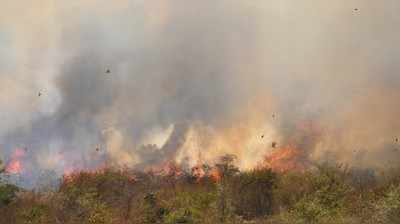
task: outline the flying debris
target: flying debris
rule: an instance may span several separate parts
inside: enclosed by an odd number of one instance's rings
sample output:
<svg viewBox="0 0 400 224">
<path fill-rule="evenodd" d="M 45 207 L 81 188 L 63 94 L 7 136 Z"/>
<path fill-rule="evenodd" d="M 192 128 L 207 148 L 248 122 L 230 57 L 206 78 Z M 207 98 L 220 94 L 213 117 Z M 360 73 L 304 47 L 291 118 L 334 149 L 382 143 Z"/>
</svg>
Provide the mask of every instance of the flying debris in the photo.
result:
<svg viewBox="0 0 400 224">
<path fill-rule="evenodd" d="M 38 94 L 39 98 L 42 94 L 40 91 Z"/>
<path fill-rule="evenodd" d="M 395 138 L 395 142 L 399 142 L 399 138 Z"/>
<path fill-rule="evenodd" d="M 272 142 L 271 146 L 272 148 L 276 148 L 277 147 L 277 143 L 276 142 Z"/>
<path fill-rule="evenodd" d="M 359 9 L 358 8 L 354 8 L 354 10 L 356 13 Z"/>
<path fill-rule="evenodd" d="M 264 138 L 264 135 L 262 135 L 261 138 Z"/>
<path fill-rule="evenodd" d="M 99 146 L 98 148 L 97 146 L 95 150 L 97 151 L 95 152 L 97 152 L 101 151 L 100 150 Z"/>
<path fill-rule="evenodd" d="M 105 71 L 106 74 L 110 74 L 111 73 L 110 69 L 108 69 Z"/>
</svg>

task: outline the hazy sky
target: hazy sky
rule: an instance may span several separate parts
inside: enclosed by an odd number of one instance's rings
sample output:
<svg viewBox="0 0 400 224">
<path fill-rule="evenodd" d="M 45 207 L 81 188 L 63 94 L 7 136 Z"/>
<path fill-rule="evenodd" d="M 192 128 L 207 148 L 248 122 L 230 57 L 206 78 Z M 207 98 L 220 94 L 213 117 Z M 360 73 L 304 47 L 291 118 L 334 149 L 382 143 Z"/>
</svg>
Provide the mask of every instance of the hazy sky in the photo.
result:
<svg viewBox="0 0 400 224">
<path fill-rule="evenodd" d="M 270 141 L 277 139 L 285 145 L 298 133 L 298 123 L 310 120 L 319 127 L 318 139 L 309 147 L 310 158 L 320 161 L 332 159 L 378 166 L 389 159 L 399 158 L 394 140 L 400 133 L 400 88 L 399 59 L 400 19 L 400 2 L 396 0 L 353 0 L 325 1 L 303 0 L 118 0 L 114 1 L 96 0 L 67 1 L 53 0 L 0 0 L 0 75 L 0 156 L 8 160 L 16 147 L 28 147 L 33 166 L 60 171 L 71 161 L 91 164 L 93 149 L 99 147 L 105 150 L 101 155 L 120 165 L 132 166 L 151 161 L 156 157 L 175 158 L 178 162 L 187 157 L 192 165 L 201 159 L 210 160 L 224 153 L 236 153 L 241 160 L 241 166 L 247 168 L 256 165 L 269 150 Z M 144 152 L 141 145 L 156 144 L 155 152 Z M 266 132 L 266 142 L 260 142 L 258 136 Z M 277 114 L 277 119 L 271 119 L 271 114 Z M 64 161 L 55 164 L 56 158 Z"/>
</svg>

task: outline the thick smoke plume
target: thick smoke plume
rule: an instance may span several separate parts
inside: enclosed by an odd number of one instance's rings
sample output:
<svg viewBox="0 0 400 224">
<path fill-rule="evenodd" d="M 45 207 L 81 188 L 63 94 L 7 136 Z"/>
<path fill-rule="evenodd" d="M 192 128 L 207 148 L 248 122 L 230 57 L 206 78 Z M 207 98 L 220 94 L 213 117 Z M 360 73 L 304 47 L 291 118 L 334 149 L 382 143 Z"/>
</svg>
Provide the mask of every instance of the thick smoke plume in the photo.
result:
<svg viewBox="0 0 400 224">
<path fill-rule="evenodd" d="M 397 43 L 400 35 L 396 28 L 400 26 L 400 2 L 395 0 L 375 1 L 350 0 L 329 2 L 277 0 L 240 1 L 236 0 L 161 0 L 147 1 L 139 0 L 62 2 L 48 0 L 39 2 L 13 1 L 0 9 L 0 115 L 0 156 L 7 163 L 12 163 L 16 149 L 25 149 L 20 173 L 32 183 L 40 176 L 41 170 L 50 170 L 59 174 L 106 165 L 145 169 L 171 160 L 186 166 L 193 166 L 206 162 L 212 163 L 220 156 L 228 153 L 237 155 L 239 166 L 243 169 L 256 168 L 274 148 L 270 143 L 277 142 L 279 146 L 295 145 L 304 152 L 304 158 L 313 162 L 338 162 L 364 167 L 382 167 L 400 160 L 400 144 L 396 140 L 400 135 L 400 85 L 399 64 L 400 48 Z"/>
</svg>

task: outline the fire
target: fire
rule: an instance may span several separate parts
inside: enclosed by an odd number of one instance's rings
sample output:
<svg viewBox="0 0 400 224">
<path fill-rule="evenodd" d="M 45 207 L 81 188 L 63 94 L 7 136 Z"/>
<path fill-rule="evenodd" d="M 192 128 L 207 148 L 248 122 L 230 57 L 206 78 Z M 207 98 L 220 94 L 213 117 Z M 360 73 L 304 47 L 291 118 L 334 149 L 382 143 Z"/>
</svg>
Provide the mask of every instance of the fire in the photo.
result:
<svg viewBox="0 0 400 224">
<path fill-rule="evenodd" d="M 168 161 L 164 162 L 164 163 L 145 169 L 146 171 L 147 172 L 162 176 L 174 178 L 178 178 L 182 176 L 184 173 L 183 169 L 180 166 L 174 162 Z"/>
<path fill-rule="evenodd" d="M 219 182 L 220 181 L 222 177 L 221 178 L 221 174 L 218 169 L 212 169 L 209 174 L 209 177 L 216 182 Z"/>
<path fill-rule="evenodd" d="M 16 174 L 21 173 L 23 168 L 22 165 L 21 161 L 18 160 L 14 160 L 10 162 L 6 168 L 7 169 L 5 169 L 7 173 Z"/>
<path fill-rule="evenodd" d="M 283 147 L 273 152 L 269 155 L 266 158 L 263 164 L 263 166 L 270 168 L 275 171 L 278 172 L 285 172 L 291 170 L 302 170 L 306 169 L 309 165 L 309 162 L 304 158 L 304 154 L 303 150 L 302 150 L 297 147 L 290 145 Z"/>
<path fill-rule="evenodd" d="M 97 176 L 106 174 L 107 173 L 111 173 L 113 172 L 121 174 L 127 178 L 130 182 L 136 182 L 137 179 L 134 172 L 125 167 L 126 168 L 120 168 L 118 169 L 104 165 L 104 166 L 99 167 L 94 169 L 79 169 L 81 170 L 76 169 L 69 172 L 65 172 L 63 175 L 63 183 L 66 184 L 72 183 L 77 181 L 78 180 L 83 177 L 85 178 L 89 177 L 93 178 Z"/>
<path fill-rule="evenodd" d="M 23 166 L 22 159 L 25 157 L 26 153 L 26 149 L 16 148 L 11 157 L 11 159 L 8 163 L 5 169 L 6 172 L 12 174 L 18 174 L 22 172 L 23 170 Z"/>
<path fill-rule="evenodd" d="M 192 175 L 199 181 L 203 178 L 207 177 L 216 182 L 220 181 L 221 177 L 219 170 L 214 167 L 209 167 L 207 168 L 203 165 L 198 165 L 192 168 Z"/>
<path fill-rule="evenodd" d="M 75 182 L 76 180 L 82 176 L 82 174 L 93 177 L 99 174 L 103 174 L 107 171 L 104 169 L 100 169 L 96 170 L 83 170 L 77 171 L 79 170 L 73 170 L 69 172 L 64 173 L 63 178 L 63 182 L 68 184 L 69 183 Z"/>
</svg>

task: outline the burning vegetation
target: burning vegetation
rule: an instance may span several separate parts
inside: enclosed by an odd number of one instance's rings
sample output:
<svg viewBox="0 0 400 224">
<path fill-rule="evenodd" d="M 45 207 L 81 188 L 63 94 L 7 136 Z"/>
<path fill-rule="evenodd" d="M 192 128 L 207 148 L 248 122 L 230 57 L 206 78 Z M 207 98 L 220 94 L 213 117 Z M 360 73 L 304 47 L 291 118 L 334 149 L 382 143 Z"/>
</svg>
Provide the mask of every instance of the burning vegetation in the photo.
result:
<svg viewBox="0 0 400 224">
<path fill-rule="evenodd" d="M 128 169 L 115 169 L 109 168 L 93 171 L 81 171 L 64 176 L 58 185 L 50 190 L 29 191 L 1 182 L 0 187 L 0 207 L 1 223 L 30 223 L 34 224 L 53 223 L 66 223 L 70 224 L 87 223 L 166 224 L 189 223 L 209 224 L 218 223 L 235 224 L 254 223 L 279 224 L 308 223 L 363 224 L 375 223 L 397 224 L 400 218 L 399 202 L 400 198 L 400 171 L 396 170 L 379 176 L 373 172 L 354 170 L 337 166 L 319 166 L 312 170 L 286 169 L 283 173 L 283 168 L 275 172 L 268 168 L 259 168 L 248 171 L 241 171 L 235 166 L 236 158 L 232 155 L 225 155 L 214 166 L 195 167 L 190 171 L 181 170 L 169 163 L 162 173 L 150 172 L 140 172 Z M 286 156 L 278 156 L 279 160 Z"/>
<path fill-rule="evenodd" d="M 285 172 L 293 170 L 299 170 L 303 171 L 310 167 L 310 165 L 308 161 L 304 157 L 304 152 L 300 149 L 299 149 L 294 146 L 287 146 L 278 149 L 266 157 L 264 162 L 262 165 L 273 170 L 277 172 Z"/>
<path fill-rule="evenodd" d="M 14 174 L 19 174 L 23 172 L 24 168 L 23 164 L 23 160 L 26 155 L 26 149 L 18 148 L 12 153 L 10 161 L 7 164 L 5 168 L 5 170 L 7 173 Z"/>
<path fill-rule="evenodd" d="M 290 131 L 281 136 L 274 132 L 274 123 L 267 125 L 260 125 L 257 115 L 238 126 L 232 127 L 213 128 L 183 123 L 167 128 L 165 133 L 156 133 L 159 144 L 144 144 L 137 152 L 137 162 L 132 167 L 133 154 L 126 154 L 108 145 L 95 145 L 86 158 L 69 160 L 73 155 L 61 152 L 44 156 L 40 161 L 50 168 L 60 168 L 54 172 L 41 172 L 36 182 L 23 189 L 24 178 L 32 178 L 34 163 L 32 149 L 15 148 L 1 170 L 0 191 L 0 217 L 4 217 L 5 223 L 30 223 L 34 224 L 51 223 L 73 224 L 77 223 L 100 224 L 170 224 L 187 223 L 210 224 L 219 223 L 234 224 L 255 223 L 278 224 L 377 224 L 397 224 L 400 219 L 398 205 L 400 198 L 400 172 L 395 165 L 391 168 L 375 169 L 361 166 L 357 167 L 355 163 L 337 165 L 336 160 L 324 162 L 315 159 L 315 153 L 320 153 L 320 145 L 324 142 L 325 136 L 324 128 L 312 121 L 301 121 L 290 127 Z M 116 163 L 115 159 L 125 155 L 129 158 Z"/>
<path fill-rule="evenodd" d="M 33 1 L 14 0 L 0 6 L 0 179 L 0 224 L 107 224 L 252 223 L 275 224 L 399 224 L 400 174 L 400 76 L 399 49 L 400 4 L 398 0 L 372 1 L 240 0 L 125 0 Z"/>
</svg>

